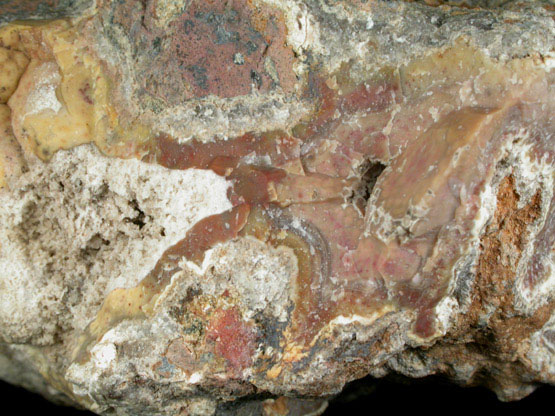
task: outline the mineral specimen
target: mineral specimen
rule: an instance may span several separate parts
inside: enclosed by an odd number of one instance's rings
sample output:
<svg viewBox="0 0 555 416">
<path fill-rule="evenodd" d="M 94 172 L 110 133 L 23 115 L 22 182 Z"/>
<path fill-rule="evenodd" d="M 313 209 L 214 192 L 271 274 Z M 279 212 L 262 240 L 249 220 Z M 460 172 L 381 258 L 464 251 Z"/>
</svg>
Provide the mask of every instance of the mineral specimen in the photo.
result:
<svg viewBox="0 0 555 416">
<path fill-rule="evenodd" d="M 350 0 L 8 0 L 0 4 L 0 378 L 38 392 L 55 401 L 87 408 L 104 415 L 303 415 L 323 413 L 327 400 L 356 378 L 399 373 L 413 378 L 440 373 L 462 385 L 486 384 L 503 400 L 521 399 L 542 383 L 555 383 L 555 147 L 554 92 L 555 10 L 549 2 L 478 0 L 407 2 Z"/>
</svg>

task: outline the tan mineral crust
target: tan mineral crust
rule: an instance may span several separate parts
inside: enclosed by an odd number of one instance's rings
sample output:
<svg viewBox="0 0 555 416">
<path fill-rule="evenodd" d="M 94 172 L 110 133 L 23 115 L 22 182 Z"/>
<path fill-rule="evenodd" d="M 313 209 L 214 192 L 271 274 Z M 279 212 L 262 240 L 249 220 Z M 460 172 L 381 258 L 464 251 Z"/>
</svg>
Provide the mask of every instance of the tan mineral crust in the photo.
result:
<svg viewBox="0 0 555 416">
<path fill-rule="evenodd" d="M 85 408 L 102 415 L 319 415 L 348 382 L 364 377 L 442 375 L 461 385 L 486 385 L 503 400 L 521 399 L 543 383 L 555 384 L 555 72 L 555 7 L 548 1 L 495 0 L 388 2 L 373 0 L 10 0 L 0 2 L 0 378 L 42 394 L 53 401 Z"/>
</svg>

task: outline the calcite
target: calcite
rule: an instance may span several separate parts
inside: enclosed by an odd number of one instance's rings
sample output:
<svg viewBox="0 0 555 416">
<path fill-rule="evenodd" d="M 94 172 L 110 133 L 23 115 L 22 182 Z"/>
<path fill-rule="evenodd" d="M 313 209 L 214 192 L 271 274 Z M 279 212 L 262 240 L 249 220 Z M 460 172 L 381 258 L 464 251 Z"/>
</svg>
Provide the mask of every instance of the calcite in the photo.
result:
<svg viewBox="0 0 555 416">
<path fill-rule="evenodd" d="M 319 415 L 348 382 L 366 376 L 441 374 L 462 385 L 487 385 L 503 400 L 521 399 L 543 383 L 555 384 L 555 128 L 554 115 L 555 10 L 550 2 L 478 0 L 413 2 L 346 0 L 82 0 L 16 1 L 0 3 L 0 378 L 61 402 L 106 415 Z"/>
</svg>

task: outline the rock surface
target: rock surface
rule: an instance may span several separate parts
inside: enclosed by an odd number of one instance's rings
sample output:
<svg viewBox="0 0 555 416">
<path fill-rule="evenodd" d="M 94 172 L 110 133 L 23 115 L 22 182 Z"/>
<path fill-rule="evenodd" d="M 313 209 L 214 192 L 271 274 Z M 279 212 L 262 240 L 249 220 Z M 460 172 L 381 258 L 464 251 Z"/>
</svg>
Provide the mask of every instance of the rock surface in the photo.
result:
<svg viewBox="0 0 555 416">
<path fill-rule="evenodd" d="M 319 415 L 346 383 L 369 374 L 378 378 L 394 372 L 415 378 L 440 373 L 462 385 L 487 385 L 503 400 L 521 399 L 542 383 L 555 384 L 555 173 L 554 8 L 549 2 L 479 0 L 406 2 L 306 0 L 50 0 L 1 2 L 0 8 L 0 377 L 62 403 L 84 407 L 103 415 Z"/>
</svg>

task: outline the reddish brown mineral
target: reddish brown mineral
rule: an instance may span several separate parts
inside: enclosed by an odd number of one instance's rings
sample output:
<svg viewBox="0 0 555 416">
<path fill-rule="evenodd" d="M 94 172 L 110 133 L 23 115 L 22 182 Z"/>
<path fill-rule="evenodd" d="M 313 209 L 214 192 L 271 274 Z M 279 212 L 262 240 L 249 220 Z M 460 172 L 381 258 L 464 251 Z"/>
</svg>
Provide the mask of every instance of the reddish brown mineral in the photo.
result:
<svg viewBox="0 0 555 416">
<path fill-rule="evenodd" d="M 553 54 L 555 29 L 552 8 L 542 2 L 436 2 L 326 1 L 298 0 L 215 0 L 81 1 L 66 9 L 62 1 L 0 5 L 0 91 L 0 307 L 0 361 L 0 377 L 35 389 L 54 399 L 79 404 L 98 413 L 192 415 L 226 414 L 297 415 L 323 413 L 327 399 L 340 392 L 346 382 L 368 375 L 380 377 L 392 372 L 418 377 L 442 372 L 460 384 L 486 384 L 505 400 L 522 398 L 541 383 L 555 383 L 554 304 L 555 239 Z M 16 376 L 17 365 L 39 374 L 40 384 Z M 30 21 L 36 9 L 52 20 Z M 24 299 L 31 303 L 29 315 L 22 309 Z"/>
</svg>

